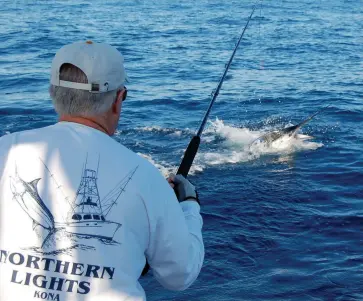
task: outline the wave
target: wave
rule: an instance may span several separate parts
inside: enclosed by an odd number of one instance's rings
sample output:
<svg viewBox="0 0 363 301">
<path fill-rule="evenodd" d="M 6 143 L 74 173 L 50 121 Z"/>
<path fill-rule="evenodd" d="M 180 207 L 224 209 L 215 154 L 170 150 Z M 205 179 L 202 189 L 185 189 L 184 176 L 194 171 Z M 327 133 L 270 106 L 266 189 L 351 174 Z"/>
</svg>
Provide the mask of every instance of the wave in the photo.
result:
<svg viewBox="0 0 363 301">
<path fill-rule="evenodd" d="M 192 131 L 188 129 L 189 128 L 183 130 L 171 128 L 164 128 L 160 126 L 147 126 L 143 127 L 137 128 L 137 131 L 142 132 L 155 132 L 173 135 L 174 136 L 180 136 L 183 134 L 192 134 Z"/>
</svg>

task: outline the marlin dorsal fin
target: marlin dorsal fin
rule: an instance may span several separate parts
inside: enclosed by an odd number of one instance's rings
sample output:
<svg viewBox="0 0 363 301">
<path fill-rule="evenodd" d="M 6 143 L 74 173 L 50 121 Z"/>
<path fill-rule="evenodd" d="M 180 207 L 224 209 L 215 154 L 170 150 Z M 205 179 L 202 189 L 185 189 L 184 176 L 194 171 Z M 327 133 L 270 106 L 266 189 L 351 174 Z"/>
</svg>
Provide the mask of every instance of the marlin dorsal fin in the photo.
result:
<svg viewBox="0 0 363 301">
<path fill-rule="evenodd" d="M 30 182 L 29 181 L 29 185 L 30 185 L 36 190 L 37 190 L 37 186 L 38 182 L 42 179 L 40 178 L 38 178 L 34 180 Z"/>
</svg>

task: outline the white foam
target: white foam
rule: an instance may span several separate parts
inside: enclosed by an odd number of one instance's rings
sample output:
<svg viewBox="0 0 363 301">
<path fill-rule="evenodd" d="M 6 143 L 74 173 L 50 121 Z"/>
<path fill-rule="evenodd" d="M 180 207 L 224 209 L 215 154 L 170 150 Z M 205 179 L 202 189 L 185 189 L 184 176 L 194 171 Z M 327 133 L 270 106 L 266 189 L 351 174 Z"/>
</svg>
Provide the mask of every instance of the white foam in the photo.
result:
<svg viewBox="0 0 363 301">
<path fill-rule="evenodd" d="M 187 128 L 188 129 L 183 130 L 171 128 L 164 128 L 160 126 L 156 125 L 152 126 L 148 126 L 136 128 L 137 131 L 144 132 L 157 132 L 174 136 L 179 137 L 181 136 L 183 132 L 191 133 L 191 130 Z"/>
<path fill-rule="evenodd" d="M 143 127 L 137 128 L 137 130 L 147 132 L 157 131 L 157 132 L 161 131 L 159 132 L 168 132 L 170 131 L 166 128 L 162 128 L 161 126 L 147 126 Z"/>
<path fill-rule="evenodd" d="M 207 128 L 206 133 L 210 133 L 212 132 L 221 137 L 226 139 L 226 143 L 232 146 L 235 145 L 245 145 L 250 143 L 259 137 L 261 133 L 257 131 L 252 131 L 246 128 L 239 128 L 231 126 L 225 125 L 223 121 L 216 118 L 215 122 L 210 121 L 208 129 Z"/>
</svg>

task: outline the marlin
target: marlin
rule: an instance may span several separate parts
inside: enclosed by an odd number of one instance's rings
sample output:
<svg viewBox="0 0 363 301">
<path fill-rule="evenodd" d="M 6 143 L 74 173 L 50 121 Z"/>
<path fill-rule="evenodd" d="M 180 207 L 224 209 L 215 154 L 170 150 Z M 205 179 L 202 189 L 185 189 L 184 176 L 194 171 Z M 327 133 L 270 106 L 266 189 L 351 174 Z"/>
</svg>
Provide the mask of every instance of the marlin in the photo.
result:
<svg viewBox="0 0 363 301">
<path fill-rule="evenodd" d="M 297 133 L 300 129 L 302 127 L 311 120 L 317 115 L 329 107 L 331 105 L 328 105 L 311 115 L 301 122 L 299 124 L 284 128 L 285 129 L 271 131 L 261 136 L 255 140 L 250 144 L 250 146 L 255 145 L 261 143 L 268 147 L 274 142 L 280 139 L 289 139 L 297 136 Z M 305 138 L 309 138 L 309 136 L 304 136 Z"/>
</svg>

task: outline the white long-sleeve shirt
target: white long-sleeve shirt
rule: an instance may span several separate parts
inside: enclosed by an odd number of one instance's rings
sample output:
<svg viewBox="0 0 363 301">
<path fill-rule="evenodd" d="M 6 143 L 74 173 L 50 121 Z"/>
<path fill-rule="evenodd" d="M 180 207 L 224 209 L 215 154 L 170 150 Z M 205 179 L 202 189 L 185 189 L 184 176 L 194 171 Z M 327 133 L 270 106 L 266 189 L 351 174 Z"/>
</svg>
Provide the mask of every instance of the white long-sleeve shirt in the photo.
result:
<svg viewBox="0 0 363 301">
<path fill-rule="evenodd" d="M 69 301 L 77 300 L 98 301 L 146 300 L 145 293 L 138 280 L 147 259 L 157 280 L 165 287 L 172 290 L 183 290 L 192 284 L 199 274 L 204 258 L 204 249 L 201 231 L 202 222 L 199 205 L 193 201 L 178 202 L 172 189 L 157 169 L 150 163 L 98 130 L 77 123 L 61 122 L 49 127 L 7 135 L 0 138 L 0 301 L 35 300 L 39 299 Z"/>
</svg>

